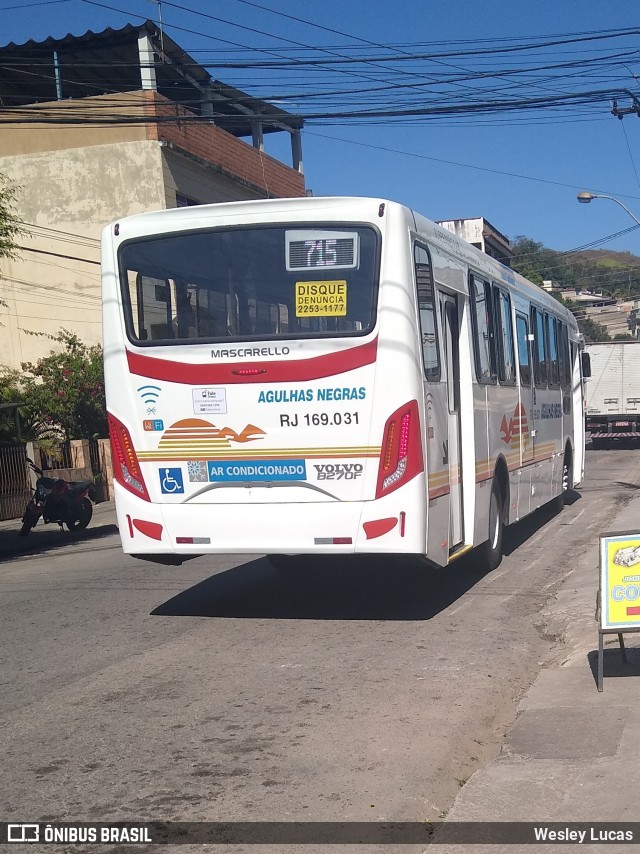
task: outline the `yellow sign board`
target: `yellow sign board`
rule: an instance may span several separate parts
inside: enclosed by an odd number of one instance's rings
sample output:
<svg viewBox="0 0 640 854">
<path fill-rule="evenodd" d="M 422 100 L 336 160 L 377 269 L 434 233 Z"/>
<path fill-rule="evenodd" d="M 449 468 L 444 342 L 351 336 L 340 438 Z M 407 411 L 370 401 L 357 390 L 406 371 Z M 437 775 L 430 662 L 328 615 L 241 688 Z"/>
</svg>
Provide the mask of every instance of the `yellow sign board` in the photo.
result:
<svg viewBox="0 0 640 854">
<path fill-rule="evenodd" d="M 600 537 L 600 617 L 602 630 L 615 630 L 640 628 L 640 532 L 620 532 L 604 534 Z"/>
<path fill-rule="evenodd" d="M 295 299 L 296 317 L 322 317 L 347 316 L 347 283 L 344 279 L 335 281 L 317 281 L 295 282 Z"/>
</svg>

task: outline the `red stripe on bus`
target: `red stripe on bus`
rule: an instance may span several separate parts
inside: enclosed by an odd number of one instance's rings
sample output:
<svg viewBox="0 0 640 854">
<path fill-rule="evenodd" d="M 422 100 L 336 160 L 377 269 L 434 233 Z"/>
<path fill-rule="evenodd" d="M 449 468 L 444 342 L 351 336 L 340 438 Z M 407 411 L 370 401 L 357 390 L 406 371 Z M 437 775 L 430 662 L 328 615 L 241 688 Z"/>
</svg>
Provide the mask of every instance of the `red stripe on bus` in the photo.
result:
<svg viewBox="0 0 640 854">
<path fill-rule="evenodd" d="M 161 359 L 127 351 L 127 360 L 131 373 L 150 379 L 187 384 L 234 384 L 308 381 L 339 374 L 374 363 L 377 355 L 377 338 L 368 343 L 321 356 L 283 361 L 209 363 L 205 364 L 192 364 Z M 233 370 L 249 370 L 261 368 L 261 373 L 254 375 L 234 375 Z"/>
<path fill-rule="evenodd" d="M 450 489 L 449 485 L 444 486 L 432 489 L 429 490 L 428 495 L 429 500 L 431 500 L 449 493 Z"/>
</svg>

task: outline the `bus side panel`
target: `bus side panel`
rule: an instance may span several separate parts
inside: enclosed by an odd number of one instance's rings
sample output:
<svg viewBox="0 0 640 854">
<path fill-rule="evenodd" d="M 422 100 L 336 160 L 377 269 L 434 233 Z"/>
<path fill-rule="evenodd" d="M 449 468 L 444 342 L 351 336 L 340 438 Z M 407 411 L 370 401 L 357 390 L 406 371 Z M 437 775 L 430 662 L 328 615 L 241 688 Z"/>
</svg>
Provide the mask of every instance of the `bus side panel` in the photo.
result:
<svg viewBox="0 0 640 854">
<path fill-rule="evenodd" d="M 486 485 L 491 483 L 493 472 L 490 459 L 489 440 L 489 419 L 488 386 L 478 383 L 474 383 L 473 392 L 473 416 L 475 439 L 476 460 L 475 469 L 475 491 L 476 497 L 475 504 L 476 510 L 474 520 L 473 545 L 478 545 L 486 540 L 488 528 L 489 492 Z"/>
</svg>

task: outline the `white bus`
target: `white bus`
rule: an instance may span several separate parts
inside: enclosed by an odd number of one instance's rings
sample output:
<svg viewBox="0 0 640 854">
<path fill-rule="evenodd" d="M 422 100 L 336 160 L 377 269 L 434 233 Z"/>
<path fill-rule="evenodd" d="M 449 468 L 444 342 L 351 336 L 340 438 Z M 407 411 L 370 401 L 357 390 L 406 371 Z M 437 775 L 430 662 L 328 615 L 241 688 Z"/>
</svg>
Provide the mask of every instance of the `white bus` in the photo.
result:
<svg viewBox="0 0 640 854">
<path fill-rule="evenodd" d="M 119 527 L 124 552 L 162 560 L 206 553 L 260 553 L 283 565 L 291 555 L 363 553 L 420 554 L 441 567 L 473 547 L 490 569 L 501 561 L 503 528 L 555 499 L 582 480 L 584 463 L 582 343 L 574 316 L 543 290 L 428 219 L 399 204 L 379 199 L 321 197 L 234 202 L 147 213 L 122 219 L 104 229 L 102 245 L 105 377 Z"/>
</svg>

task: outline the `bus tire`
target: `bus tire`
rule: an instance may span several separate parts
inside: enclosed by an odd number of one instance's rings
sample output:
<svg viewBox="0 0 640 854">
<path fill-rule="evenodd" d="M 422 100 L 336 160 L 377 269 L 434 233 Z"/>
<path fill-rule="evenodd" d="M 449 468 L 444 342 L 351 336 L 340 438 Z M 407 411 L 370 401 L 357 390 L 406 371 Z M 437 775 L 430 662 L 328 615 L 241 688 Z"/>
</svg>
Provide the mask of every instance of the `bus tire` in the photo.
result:
<svg viewBox="0 0 640 854">
<path fill-rule="evenodd" d="M 573 489 L 573 464 L 571 452 L 568 448 L 564 454 L 562 473 L 561 493 L 552 500 L 553 507 L 558 513 L 563 509 L 569 491 Z"/>
<path fill-rule="evenodd" d="M 488 540 L 480 547 L 483 551 L 483 565 L 489 571 L 496 569 L 502 561 L 502 554 L 504 530 L 503 506 L 502 493 L 498 480 L 494 477 L 492 485 L 489 506 L 488 533 Z"/>
</svg>

